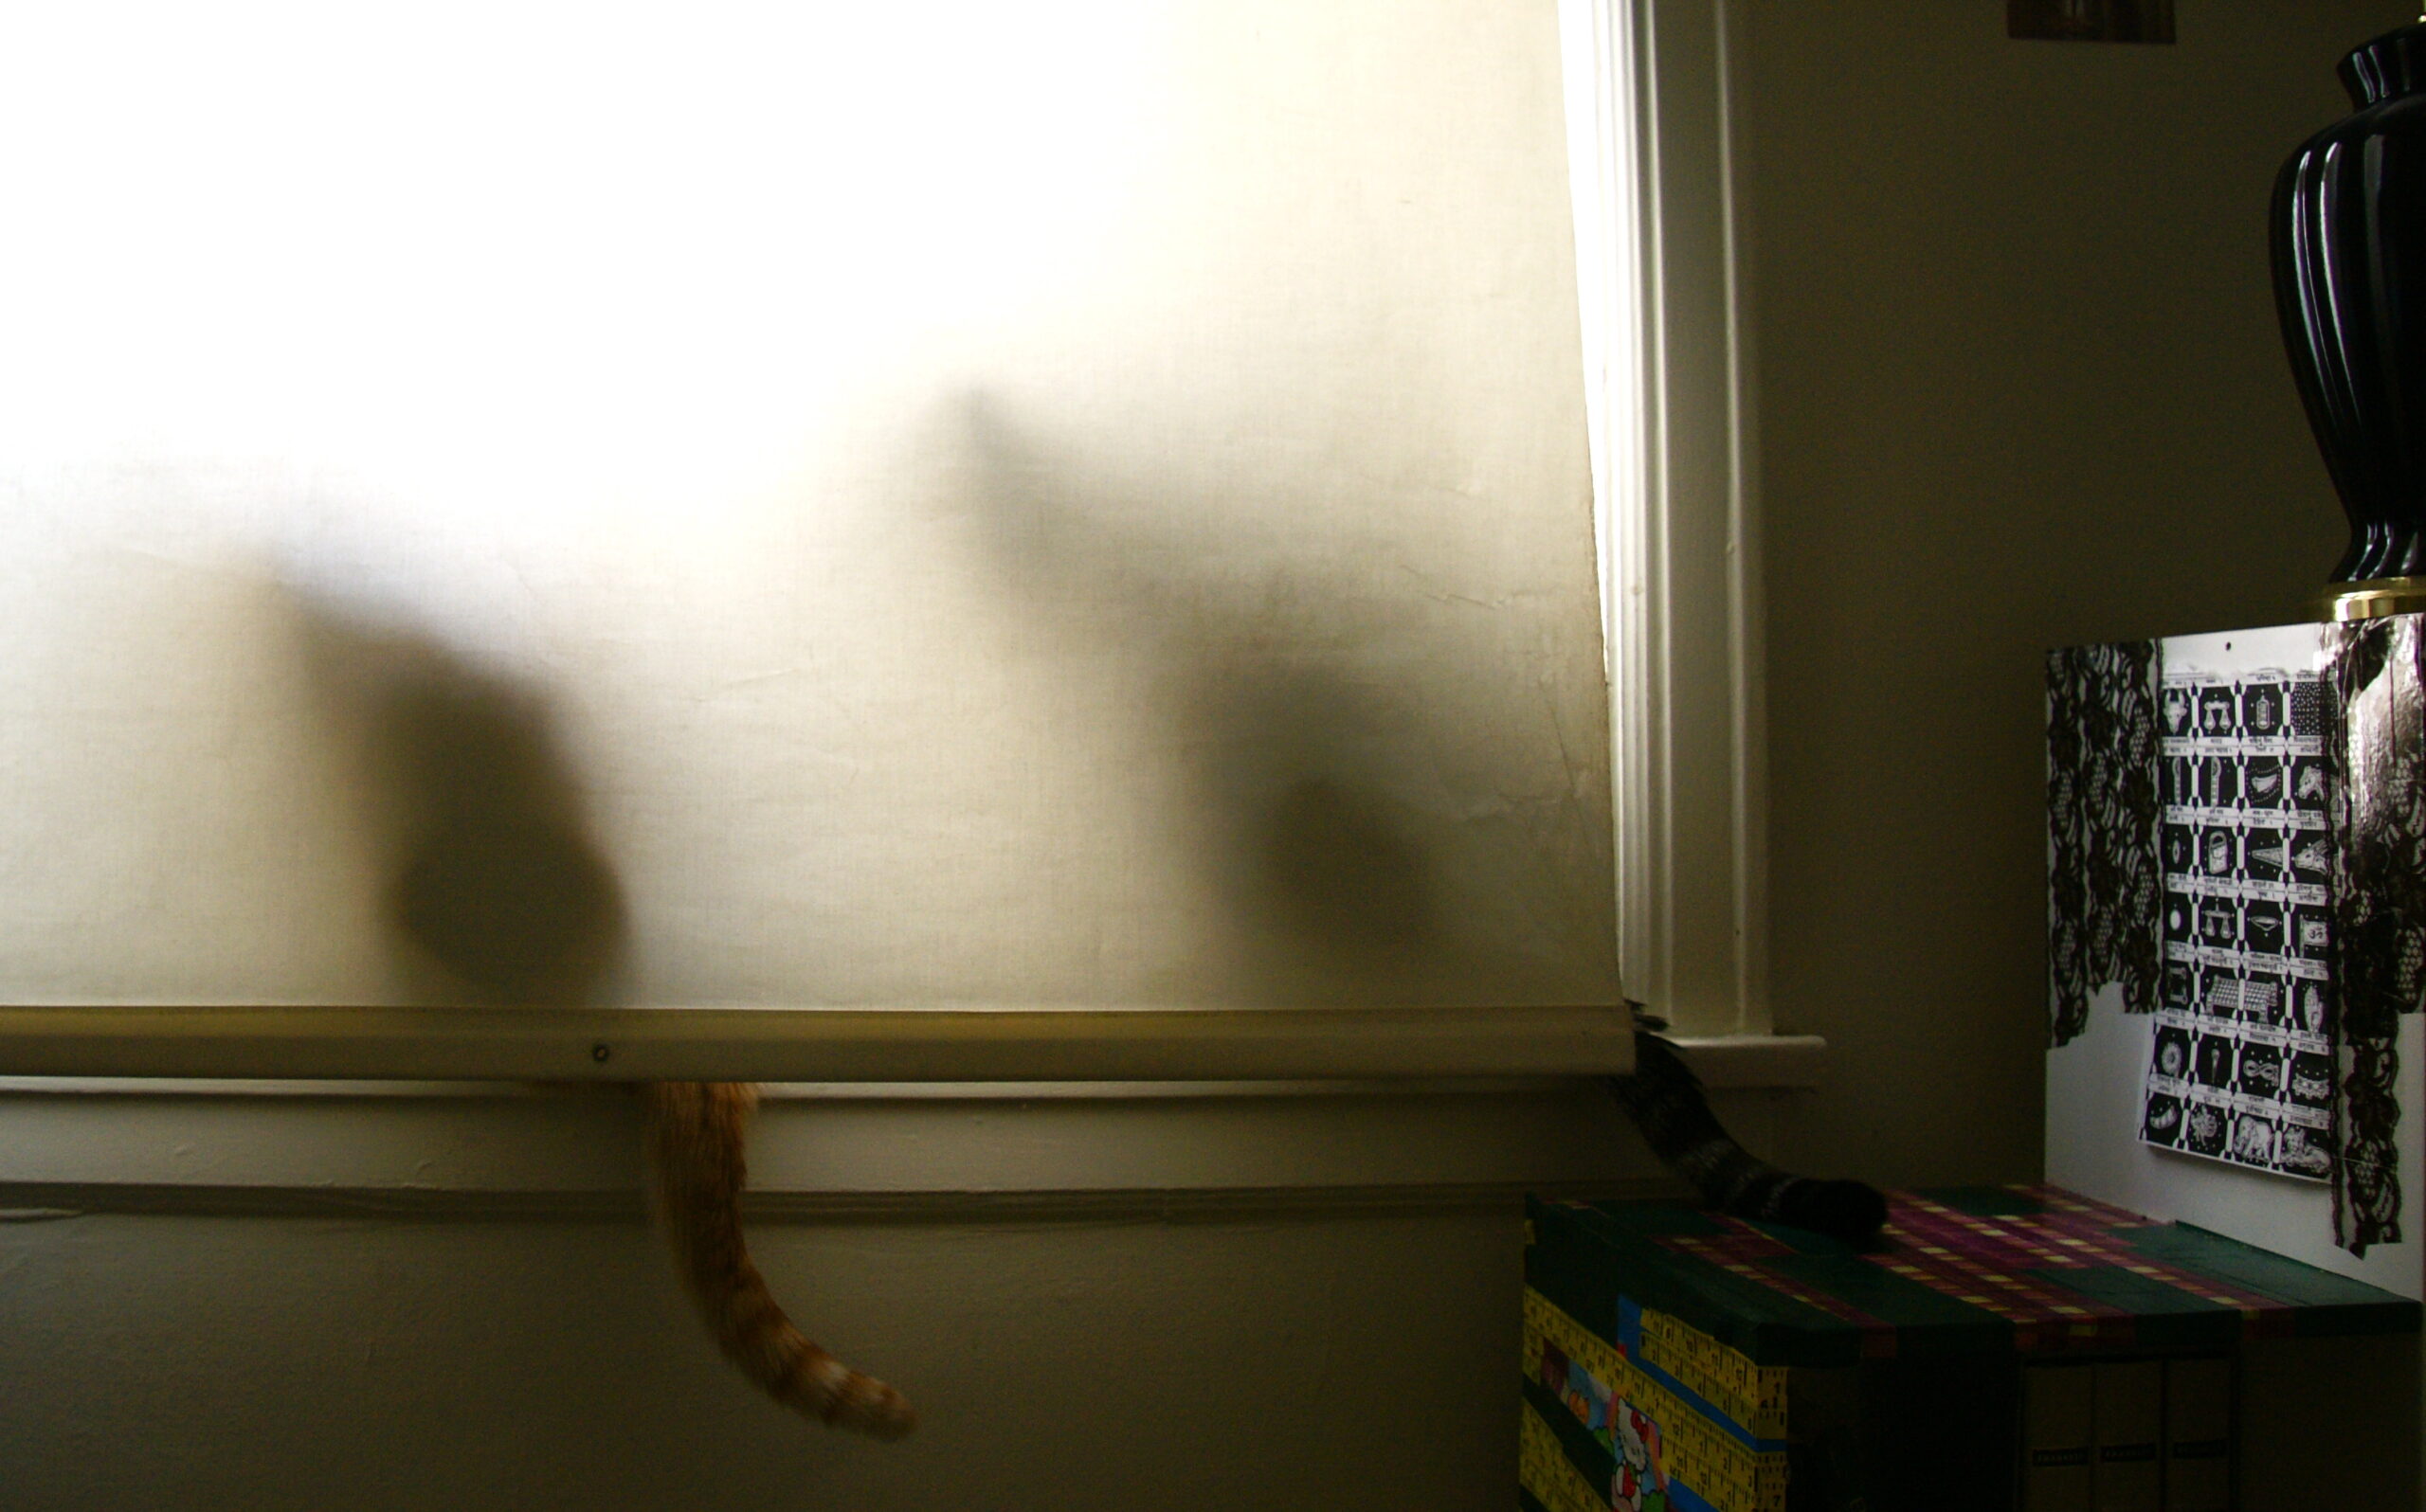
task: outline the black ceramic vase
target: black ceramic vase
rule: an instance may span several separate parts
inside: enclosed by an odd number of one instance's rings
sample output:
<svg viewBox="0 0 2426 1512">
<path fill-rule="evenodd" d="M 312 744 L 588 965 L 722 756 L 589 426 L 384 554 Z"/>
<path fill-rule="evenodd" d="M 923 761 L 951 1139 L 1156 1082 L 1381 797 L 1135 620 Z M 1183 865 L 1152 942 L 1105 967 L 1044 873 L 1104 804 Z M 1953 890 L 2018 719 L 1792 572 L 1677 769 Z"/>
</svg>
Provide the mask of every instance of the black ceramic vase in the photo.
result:
<svg viewBox="0 0 2426 1512">
<path fill-rule="evenodd" d="M 2364 585 L 2405 600 L 2417 585 L 2385 580 L 2426 579 L 2426 23 L 2378 37 L 2348 54 L 2338 70 L 2357 109 L 2297 149 L 2277 177 L 2272 212 L 2273 274 L 2280 317 L 2300 393 L 2352 529 L 2350 548 L 2330 576 L 2336 589 Z M 2345 590 L 2345 601 L 2368 596 Z"/>
</svg>

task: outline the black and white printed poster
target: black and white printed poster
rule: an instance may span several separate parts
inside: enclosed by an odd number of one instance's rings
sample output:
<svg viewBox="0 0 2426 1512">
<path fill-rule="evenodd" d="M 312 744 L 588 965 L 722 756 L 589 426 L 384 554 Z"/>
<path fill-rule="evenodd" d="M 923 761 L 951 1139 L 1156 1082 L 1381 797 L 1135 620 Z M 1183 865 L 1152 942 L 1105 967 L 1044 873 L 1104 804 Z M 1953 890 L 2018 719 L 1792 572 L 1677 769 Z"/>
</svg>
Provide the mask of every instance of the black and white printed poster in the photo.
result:
<svg viewBox="0 0 2426 1512">
<path fill-rule="evenodd" d="M 2144 1099 L 2142 1139 L 2146 1143 L 2295 1178 L 2325 1180 L 2332 1174 L 2333 1003 L 2328 898 L 2332 858 L 2327 802 L 2332 777 L 2325 747 L 2326 686 L 2314 670 L 2166 668 L 2159 693 L 2163 982 Z"/>
</svg>

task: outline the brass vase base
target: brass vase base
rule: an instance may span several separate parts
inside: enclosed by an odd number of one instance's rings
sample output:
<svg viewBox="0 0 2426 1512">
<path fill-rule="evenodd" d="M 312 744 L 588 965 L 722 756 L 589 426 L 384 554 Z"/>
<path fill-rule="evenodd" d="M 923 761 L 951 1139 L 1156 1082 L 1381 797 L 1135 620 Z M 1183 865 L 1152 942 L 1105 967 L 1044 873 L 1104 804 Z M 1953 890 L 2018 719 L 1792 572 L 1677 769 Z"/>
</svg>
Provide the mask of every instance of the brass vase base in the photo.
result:
<svg viewBox="0 0 2426 1512">
<path fill-rule="evenodd" d="M 2331 584 L 2318 600 L 2321 617 L 2327 621 L 2344 621 L 2426 611 L 2426 575 Z"/>
</svg>

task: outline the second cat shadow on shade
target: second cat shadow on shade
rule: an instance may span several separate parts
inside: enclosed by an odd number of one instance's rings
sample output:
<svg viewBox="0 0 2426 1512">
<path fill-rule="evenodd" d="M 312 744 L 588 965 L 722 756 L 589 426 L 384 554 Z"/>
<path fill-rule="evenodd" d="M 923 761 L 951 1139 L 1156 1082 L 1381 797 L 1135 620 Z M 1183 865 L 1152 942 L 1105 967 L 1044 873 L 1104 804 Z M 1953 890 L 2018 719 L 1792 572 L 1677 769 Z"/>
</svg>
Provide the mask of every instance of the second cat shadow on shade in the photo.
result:
<svg viewBox="0 0 2426 1512">
<path fill-rule="evenodd" d="M 1499 675 L 1492 637 L 1507 622 L 1477 603 L 1470 628 L 1418 611 L 1398 572 L 1352 553 L 1370 547 L 1330 532 L 1296 543 L 1284 510 L 1228 510 L 1178 485 L 1148 494 L 1053 447 L 986 394 L 966 395 L 945 422 L 981 564 L 1006 586 L 1008 612 L 1062 639 L 1076 657 L 1119 646 L 1135 669 L 1145 752 L 1170 762 L 1188 810 L 1178 864 L 1194 870 L 1227 917 L 1227 956 L 1204 962 L 1226 1001 L 1270 1005 L 1584 1001 L 1611 996 L 1615 957 L 1603 919 L 1559 938 L 1531 916 L 1536 894 L 1559 908 L 1559 874 L 1575 860 L 1494 785 L 1519 764 L 1502 764 L 1490 738 L 1530 693 Z M 1233 521 L 1243 538 L 1213 541 L 1204 530 L 1210 520 Z"/>
</svg>

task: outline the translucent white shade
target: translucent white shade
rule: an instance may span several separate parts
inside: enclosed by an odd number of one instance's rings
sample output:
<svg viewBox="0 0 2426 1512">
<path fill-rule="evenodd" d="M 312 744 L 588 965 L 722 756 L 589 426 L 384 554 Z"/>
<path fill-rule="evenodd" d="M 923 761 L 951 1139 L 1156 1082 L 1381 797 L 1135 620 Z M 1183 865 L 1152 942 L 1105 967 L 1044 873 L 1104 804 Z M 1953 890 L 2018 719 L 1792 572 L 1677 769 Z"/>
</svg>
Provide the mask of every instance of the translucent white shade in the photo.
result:
<svg viewBox="0 0 2426 1512">
<path fill-rule="evenodd" d="M 239 4 L 15 7 L 0 27 L 0 1001 L 387 1002 L 520 994 L 665 1004 L 1423 1004 L 1607 1001 L 1613 995 L 1607 757 L 1555 19 L 1550 0 L 1168 0 L 1018 5 Z M 606 878 L 597 963 L 540 987 L 485 984 L 414 924 L 411 876 L 460 822 L 574 837 Z"/>
</svg>

